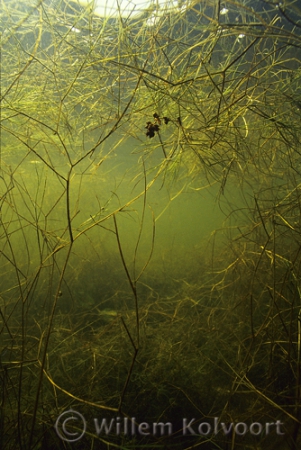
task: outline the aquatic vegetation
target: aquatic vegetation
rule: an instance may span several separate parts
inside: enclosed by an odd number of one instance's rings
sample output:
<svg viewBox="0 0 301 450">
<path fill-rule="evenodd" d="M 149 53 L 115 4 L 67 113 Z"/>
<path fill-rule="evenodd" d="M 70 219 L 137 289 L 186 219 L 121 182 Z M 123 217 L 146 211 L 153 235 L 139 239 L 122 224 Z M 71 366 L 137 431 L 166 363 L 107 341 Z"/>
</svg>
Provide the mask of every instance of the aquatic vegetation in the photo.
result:
<svg viewBox="0 0 301 450">
<path fill-rule="evenodd" d="M 0 447 L 7 449 L 105 448 L 228 449 L 296 449 L 300 447 L 301 326 L 300 255 L 301 210 L 300 203 L 301 14 L 295 1 L 278 2 L 228 1 L 183 2 L 176 8 L 154 17 L 152 8 L 136 16 L 124 11 L 114 18 L 95 14 L 92 7 L 65 0 L 3 1 L 1 5 L 2 59 L 1 71 L 0 252 L 0 371 L 2 392 L 0 411 Z M 54 427 L 60 414 L 69 410 L 81 412 L 87 422 L 86 434 L 74 443 L 62 439 Z M 117 427 L 105 435 L 93 427 L 95 417 L 122 424 L 171 423 L 172 433 L 117 432 Z M 241 433 L 230 424 L 256 424 L 251 432 Z M 69 424 L 69 432 L 78 437 L 79 425 Z M 184 425 L 183 419 L 195 418 L 191 430 Z M 274 423 L 270 433 L 259 424 Z M 204 422 L 203 432 L 192 433 Z"/>
</svg>

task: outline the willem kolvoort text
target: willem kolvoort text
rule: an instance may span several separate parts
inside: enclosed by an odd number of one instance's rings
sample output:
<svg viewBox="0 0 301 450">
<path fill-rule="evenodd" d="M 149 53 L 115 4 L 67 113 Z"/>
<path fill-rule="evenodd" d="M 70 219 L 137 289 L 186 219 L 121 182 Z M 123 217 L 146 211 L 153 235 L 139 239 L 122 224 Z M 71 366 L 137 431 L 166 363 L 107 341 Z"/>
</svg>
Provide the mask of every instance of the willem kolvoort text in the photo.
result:
<svg viewBox="0 0 301 450">
<path fill-rule="evenodd" d="M 207 436 L 211 434 L 217 435 L 219 433 L 226 435 L 233 433 L 243 436 L 249 433 L 255 436 L 274 432 L 279 435 L 285 435 L 282 428 L 283 424 L 280 420 L 265 423 L 255 422 L 248 424 L 244 422 L 234 422 L 228 423 L 220 422 L 218 417 L 214 417 L 212 421 L 207 421 L 199 422 L 194 418 L 190 419 L 182 418 L 182 428 L 181 433 L 184 435 L 196 435 Z M 137 423 L 135 417 L 129 418 L 124 418 L 119 417 L 107 420 L 106 418 L 100 419 L 94 418 L 95 432 L 99 435 L 103 434 L 107 435 L 111 434 L 138 435 L 172 435 L 174 430 L 172 422 L 157 422 L 149 423 L 145 422 Z"/>
</svg>

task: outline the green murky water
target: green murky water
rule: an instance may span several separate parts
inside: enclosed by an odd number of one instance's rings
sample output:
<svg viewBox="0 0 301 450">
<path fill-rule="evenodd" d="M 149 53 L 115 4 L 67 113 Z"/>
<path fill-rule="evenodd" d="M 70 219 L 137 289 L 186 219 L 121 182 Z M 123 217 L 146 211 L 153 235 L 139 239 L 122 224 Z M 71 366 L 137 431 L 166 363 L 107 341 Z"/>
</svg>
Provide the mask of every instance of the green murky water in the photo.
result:
<svg viewBox="0 0 301 450">
<path fill-rule="evenodd" d="M 99 17 L 92 8 L 66 1 L 17 2 L 6 0 L 1 3 L 1 70 L 0 267 L 0 349 L 1 359 L 0 448 L 9 449 L 190 449 L 297 449 L 300 445 L 300 305 L 300 199 L 301 11 L 296 1 L 184 2 L 168 10 L 152 6 L 136 17 L 122 13 L 117 19 Z"/>
</svg>

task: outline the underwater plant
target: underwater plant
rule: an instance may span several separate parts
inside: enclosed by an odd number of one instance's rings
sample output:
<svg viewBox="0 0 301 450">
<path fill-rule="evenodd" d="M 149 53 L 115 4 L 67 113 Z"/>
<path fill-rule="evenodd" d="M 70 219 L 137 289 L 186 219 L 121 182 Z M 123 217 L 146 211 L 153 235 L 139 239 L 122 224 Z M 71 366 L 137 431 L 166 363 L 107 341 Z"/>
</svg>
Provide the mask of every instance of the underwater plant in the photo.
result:
<svg viewBox="0 0 301 450">
<path fill-rule="evenodd" d="M 103 3 L 65 0 L 1 1 L 1 40 L 0 267 L 0 368 L 1 390 L 0 417 L 0 448 L 21 450 L 75 448 L 254 449 L 296 449 L 300 447 L 301 305 L 300 276 L 300 198 L 301 12 L 295 1 L 284 2 L 244 0 L 140 3 L 121 2 L 112 15 L 96 9 Z M 59 428 L 60 418 L 67 411 L 72 413 L 65 429 Z M 79 417 L 85 417 L 84 431 L 80 428 Z"/>
</svg>

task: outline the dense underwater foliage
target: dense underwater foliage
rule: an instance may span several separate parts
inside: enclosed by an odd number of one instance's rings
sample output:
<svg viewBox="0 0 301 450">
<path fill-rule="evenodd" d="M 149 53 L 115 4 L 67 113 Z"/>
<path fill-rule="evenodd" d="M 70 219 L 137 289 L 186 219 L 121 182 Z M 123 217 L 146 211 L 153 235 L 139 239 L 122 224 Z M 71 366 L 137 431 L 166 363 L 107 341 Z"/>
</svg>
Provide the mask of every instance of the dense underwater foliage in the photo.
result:
<svg viewBox="0 0 301 450">
<path fill-rule="evenodd" d="M 300 447 L 301 305 L 300 279 L 301 245 L 301 11 L 296 1 L 184 1 L 184 8 L 153 18 L 151 6 L 137 17 L 100 18 L 91 9 L 66 0 L 1 1 L 1 71 L 0 264 L 0 369 L 1 379 L 0 446 L 4 449 L 191 449 L 296 449 Z M 60 415 L 71 409 L 85 417 L 87 429 L 81 439 L 81 420 L 75 415 L 67 425 L 67 435 L 57 428 Z M 164 423 L 164 432 L 144 432 L 140 424 Z M 114 425 L 106 434 L 98 429 L 104 418 Z M 136 423 L 133 432 L 125 432 L 125 423 Z M 196 419 L 185 434 L 185 420 Z"/>
</svg>

